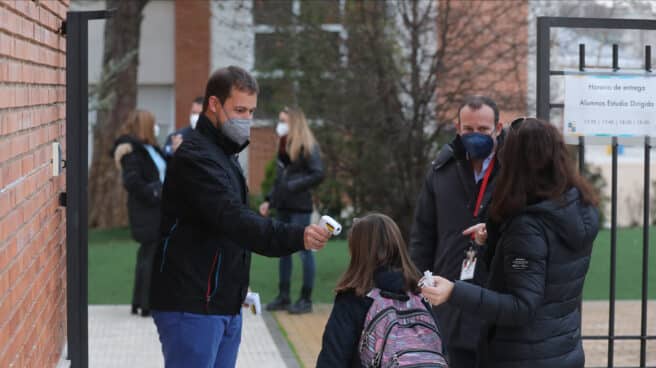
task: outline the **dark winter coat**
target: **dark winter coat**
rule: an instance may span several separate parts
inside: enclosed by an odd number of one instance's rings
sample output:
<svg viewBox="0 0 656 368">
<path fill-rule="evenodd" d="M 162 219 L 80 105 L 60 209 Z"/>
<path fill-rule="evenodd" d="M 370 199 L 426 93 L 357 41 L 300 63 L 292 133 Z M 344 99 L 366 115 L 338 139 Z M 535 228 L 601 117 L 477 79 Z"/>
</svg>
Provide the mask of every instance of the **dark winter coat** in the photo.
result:
<svg viewBox="0 0 656 368">
<path fill-rule="evenodd" d="M 163 194 L 162 207 L 162 241 L 156 256 L 151 298 L 151 309 L 218 315 L 234 315 L 239 313 L 249 285 L 250 251 L 267 256 L 277 256 L 288 255 L 303 248 L 304 227 L 281 223 L 258 215 L 247 207 L 247 185 L 236 156 L 242 149 L 219 132 L 205 116 L 201 114 L 195 130 L 191 131 L 169 163 Z"/>
<path fill-rule="evenodd" d="M 173 132 L 168 135 L 165 142 L 163 151 L 164 153 L 167 157 L 171 157 L 174 153 L 172 143 L 172 137 L 176 135 L 181 135 L 183 140 L 187 138 L 190 133 L 194 129 L 190 126 L 186 126 L 184 127 L 179 129 Z"/>
<path fill-rule="evenodd" d="M 582 204 L 578 190 L 572 188 L 558 201 L 547 200 L 527 207 L 519 214 L 501 224 L 500 235 L 490 267 L 489 289 L 458 281 L 455 285 L 448 304 L 480 316 L 491 325 L 484 337 L 485 347 L 481 357 L 485 367 L 524 368 L 548 368 L 552 367 L 579 368 L 584 367 L 584 354 L 581 342 L 581 316 L 579 308 L 585 278 L 589 265 L 593 242 L 598 232 L 599 214 L 595 208 Z"/>
<path fill-rule="evenodd" d="M 121 171 L 123 185 L 128 193 L 128 214 L 130 227 L 133 238 L 140 244 L 156 242 L 159 236 L 162 185 L 157 167 L 144 146 L 142 142 L 131 136 L 124 135 L 117 139 L 111 153 Z M 158 147 L 154 147 L 163 159 L 165 158 Z"/>
<path fill-rule="evenodd" d="M 324 177 L 324 171 L 319 146 L 316 144 L 309 157 L 305 156 L 302 150 L 297 160 L 292 162 L 286 154 L 282 156 L 278 155 L 276 170 L 276 178 L 271 192 L 266 199 L 270 201 L 271 207 L 281 210 L 297 212 L 312 212 L 313 208 L 311 189 L 319 185 Z"/>
<path fill-rule="evenodd" d="M 362 333 L 367 312 L 373 303 L 373 299 L 365 296 L 358 296 L 352 291 L 336 294 L 334 305 L 324 331 L 321 351 L 318 358 L 317 368 L 349 367 L 354 368 L 362 368 L 358 348 L 358 343 Z M 375 286 L 380 289 L 391 293 L 405 295 L 402 273 L 381 269 L 376 272 L 374 280 Z M 425 304 L 427 309 L 431 310 L 429 306 Z"/>
<path fill-rule="evenodd" d="M 414 223 L 410 239 L 409 247 L 412 260 L 422 273 L 427 270 L 453 281 L 459 279 L 462 262 L 465 256 L 465 251 L 470 245 L 470 239 L 462 235 L 462 231 L 473 225 L 487 220 L 487 212 L 499 167 L 498 161 L 494 165 L 477 218 L 473 214 L 482 179 L 477 185 L 471 162 L 467 158 L 466 152 L 458 135 L 451 143 L 443 147 L 429 169 L 417 201 Z M 477 348 L 481 325 L 480 317 L 445 304 L 435 308 L 447 347 L 473 350 Z M 487 278 L 487 271 L 482 261 L 477 263 L 474 279 L 469 281 L 482 286 Z M 498 138 L 499 146 L 503 143 L 503 135 Z"/>
</svg>

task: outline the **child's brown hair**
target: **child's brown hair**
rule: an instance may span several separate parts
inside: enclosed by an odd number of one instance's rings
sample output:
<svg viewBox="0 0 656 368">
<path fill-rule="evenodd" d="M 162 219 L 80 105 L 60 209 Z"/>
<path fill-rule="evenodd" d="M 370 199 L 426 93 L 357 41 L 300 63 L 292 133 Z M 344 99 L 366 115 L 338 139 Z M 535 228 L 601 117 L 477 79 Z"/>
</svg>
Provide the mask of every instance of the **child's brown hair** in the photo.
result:
<svg viewBox="0 0 656 368">
<path fill-rule="evenodd" d="M 337 292 L 354 291 L 356 295 L 363 296 L 374 287 L 374 273 L 380 267 L 384 267 L 401 272 L 404 279 L 404 291 L 418 292 L 417 284 L 420 277 L 419 273 L 409 257 L 406 244 L 396 223 L 388 216 L 377 213 L 372 213 L 362 218 L 355 220 L 349 233 L 348 242 L 351 259 L 348 268 L 339 281 L 335 290 Z"/>
</svg>

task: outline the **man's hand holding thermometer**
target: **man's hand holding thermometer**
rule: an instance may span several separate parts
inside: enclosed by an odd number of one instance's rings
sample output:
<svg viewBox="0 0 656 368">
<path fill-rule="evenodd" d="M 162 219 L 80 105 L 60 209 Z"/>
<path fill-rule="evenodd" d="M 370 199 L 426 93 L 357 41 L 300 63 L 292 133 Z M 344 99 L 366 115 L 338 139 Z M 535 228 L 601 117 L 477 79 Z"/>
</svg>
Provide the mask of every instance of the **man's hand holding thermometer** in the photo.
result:
<svg viewBox="0 0 656 368">
<path fill-rule="evenodd" d="M 305 228 L 304 238 L 305 250 L 318 250 L 323 248 L 332 235 L 338 235 L 341 231 L 342 228 L 340 224 L 329 216 L 323 216 L 318 224 L 314 224 L 310 225 Z"/>
<path fill-rule="evenodd" d="M 329 231 L 330 231 L 332 235 L 336 236 L 340 234 L 342 229 L 342 226 L 335 220 L 332 217 L 325 215 L 323 216 L 322 216 L 319 222 L 319 226 L 323 227 Z"/>
</svg>

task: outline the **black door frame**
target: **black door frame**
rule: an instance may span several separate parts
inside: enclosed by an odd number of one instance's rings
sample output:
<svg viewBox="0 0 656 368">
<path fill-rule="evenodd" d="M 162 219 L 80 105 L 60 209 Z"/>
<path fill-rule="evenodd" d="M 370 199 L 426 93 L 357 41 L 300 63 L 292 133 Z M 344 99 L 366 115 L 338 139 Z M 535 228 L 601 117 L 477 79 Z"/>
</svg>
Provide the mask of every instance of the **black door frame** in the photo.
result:
<svg viewBox="0 0 656 368">
<path fill-rule="evenodd" d="M 87 368 L 89 364 L 88 347 L 88 171 L 88 21 L 111 17 L 111 11 L 103 10 L 99 11 L 68 11 L 66 20 L 61 28 L 66 37 L 66 192 L 61 201 L 66 207 L 66 261 L 67 283 L 67 357 L 71 362 L 71 368 Z"/>
</svg>

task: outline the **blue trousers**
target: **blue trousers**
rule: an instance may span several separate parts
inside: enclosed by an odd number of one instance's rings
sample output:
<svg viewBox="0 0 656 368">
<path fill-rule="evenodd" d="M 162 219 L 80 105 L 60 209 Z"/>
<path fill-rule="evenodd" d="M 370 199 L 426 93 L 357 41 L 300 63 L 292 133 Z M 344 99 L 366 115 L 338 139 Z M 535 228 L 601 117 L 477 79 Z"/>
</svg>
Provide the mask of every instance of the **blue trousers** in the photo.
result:
<svg viewBox="0 0 656 368">
<path fill-rule="evenodd" d="M 158 331 L 164 357 L 166 368 L 184 368 L 188 367 L 201 368 L 235 368 L 239 346 L 241 339 L 242 320 L 241 315 L 205 315 L 182 312 L 153 311 L 152 315 Z"/>
<path fill-rule="evenodd" d="M 303 268 L 303 287 L 311 289 L 313 287 L 316 269 L 314 255 L 313 251 L 307 250 L 303 250 L 299 252 Z M 277 218 L 283 222 L 308 226 L 310 223 L 311 213 L 297 212 L 278 210 L 277 213 Z M 292 269 L 292 255 L 288 256 L 280 257 L 279 264 L 279 273 L 280 283 L 289 284 L 291 279 Z"/>
</svg>

